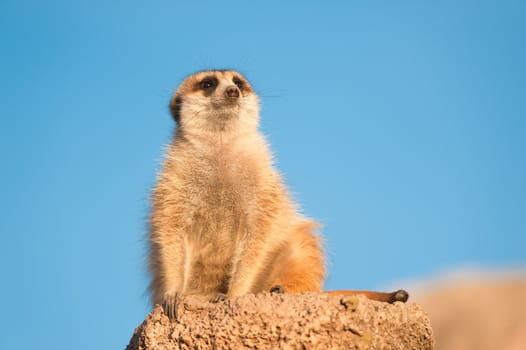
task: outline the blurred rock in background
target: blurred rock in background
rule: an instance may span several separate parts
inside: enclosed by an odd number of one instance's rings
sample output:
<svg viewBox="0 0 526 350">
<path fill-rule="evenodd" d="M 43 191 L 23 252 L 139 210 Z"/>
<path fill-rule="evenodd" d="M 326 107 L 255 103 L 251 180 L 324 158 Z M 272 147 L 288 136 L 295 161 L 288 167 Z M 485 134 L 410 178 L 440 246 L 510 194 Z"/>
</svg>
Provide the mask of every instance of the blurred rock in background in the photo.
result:
<svg viewBox="0 0 526 350">
<path fill-rule="evenodd" d="M 413 291 L 411 301 L 419 303 L 430 317 L 435 336 L 437 349 L 450 350 L 464 350 L 468 349 L 489 350 L 526 350 L 526 269 L 511 271 L 495 271 L 467 270 L 450 274 L 432 281 L 419 284 Z"/>
</svg>

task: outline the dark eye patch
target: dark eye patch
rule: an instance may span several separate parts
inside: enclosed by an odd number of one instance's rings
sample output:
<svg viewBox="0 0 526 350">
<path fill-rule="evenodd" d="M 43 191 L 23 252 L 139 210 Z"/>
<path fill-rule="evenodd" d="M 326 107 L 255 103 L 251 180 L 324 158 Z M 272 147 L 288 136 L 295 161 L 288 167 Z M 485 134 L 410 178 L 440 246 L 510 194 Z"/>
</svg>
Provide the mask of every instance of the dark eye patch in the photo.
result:
<svg viewBox="0 0 526 350">
<path fill-rule="evenodd" d="M 206 77 L 200 81 L 199 84 L 199 89 L 206 91 L 210 91 L 214 89 L 217 86 L 218 82 L 217 78 L 213 77 Z"/>
<path fill-rule="evenodd" d="M 243 90 L 245 84 L 244 83 L 240 78 L 236 77 L 233 78 L 233 83 L 241 90 Z"/>
</svg>

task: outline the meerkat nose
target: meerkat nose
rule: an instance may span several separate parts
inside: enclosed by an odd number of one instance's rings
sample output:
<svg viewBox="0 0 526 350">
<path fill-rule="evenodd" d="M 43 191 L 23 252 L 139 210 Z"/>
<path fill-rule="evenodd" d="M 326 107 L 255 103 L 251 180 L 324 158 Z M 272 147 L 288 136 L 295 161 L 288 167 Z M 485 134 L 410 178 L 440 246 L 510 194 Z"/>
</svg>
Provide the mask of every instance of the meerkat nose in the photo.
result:
<svg viewBox="0 0 526 350">
<path fill-rule="evenodd" d="M 234 99 L 239 97 L 239 90 L 236 86 L 232 85 L 232 86 L 227 87 L 225 91 L 225 96 L 230 99 Z"/>
</svg>

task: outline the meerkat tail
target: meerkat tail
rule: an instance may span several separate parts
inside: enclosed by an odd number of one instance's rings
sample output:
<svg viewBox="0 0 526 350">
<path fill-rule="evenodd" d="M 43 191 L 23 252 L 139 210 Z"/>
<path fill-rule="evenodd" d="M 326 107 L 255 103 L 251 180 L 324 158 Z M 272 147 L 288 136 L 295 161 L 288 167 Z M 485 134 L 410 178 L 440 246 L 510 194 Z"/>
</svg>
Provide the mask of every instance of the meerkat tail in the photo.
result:
<svg viewBox="0 0 526 350">
<path fill-rule="evenodd" d="M 373 291 L 353 290 L 346 290 L 326 291 L 324 292 L 330 295 L 364 295 L 369 299 L 384 302 L 393 303 L 397 301 L 404 302 L 408 300 L 409 296 L 408 292 L 402 289 L 392 292 L 377 292 Z"/>
</svg>

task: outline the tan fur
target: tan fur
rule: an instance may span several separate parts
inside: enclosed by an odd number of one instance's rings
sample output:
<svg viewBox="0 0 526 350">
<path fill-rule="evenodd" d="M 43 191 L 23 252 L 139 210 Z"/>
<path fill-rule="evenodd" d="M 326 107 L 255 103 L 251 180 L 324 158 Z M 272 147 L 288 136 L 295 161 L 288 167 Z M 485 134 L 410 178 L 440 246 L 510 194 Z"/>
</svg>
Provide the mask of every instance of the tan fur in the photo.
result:
<svg viewBox="0 0 526 350">
<path fill-rule="evenodd" d="M 152 278 L 150 286 L 153 303 L 168 303 L 175 295 L 196 294 L 211 296 L 220 293 L 232 296 L 269 291 L 274 285 L 280 285 L 288 292 L 321 291 L 325 274 L 324 259 L 320 239 L 315 233 L 317 225 L 299 214 L 280 176 L 273 166 L 272 157 L 265 140 L 258 130 L 259 114 L 258 99 L 249 84 L 239 73 L 232 71 L 201 71 L 187 78 L 177 90 L 171 102 L 172 112 L 178 123 L 173 141 L 168 147 L 166 157 L 153 192 L 149 234 L 150 247 L 149 266 Z M 224 91 L 234 85 L 234 80 L 243 82 L 239 98 L 229 99 Z M 201 86 L 203 79 L 211 77 L 218 80 L 214 91 L 208 91 Z"/>
</svg>

